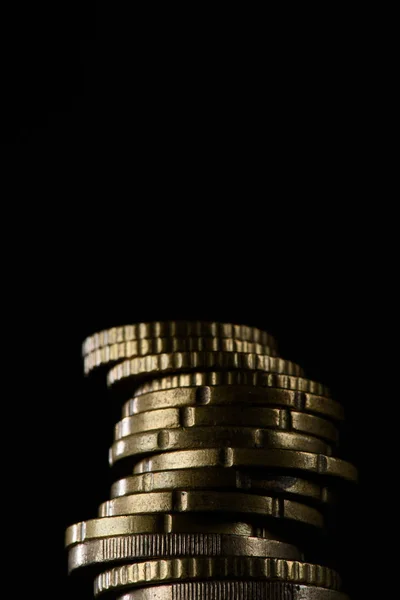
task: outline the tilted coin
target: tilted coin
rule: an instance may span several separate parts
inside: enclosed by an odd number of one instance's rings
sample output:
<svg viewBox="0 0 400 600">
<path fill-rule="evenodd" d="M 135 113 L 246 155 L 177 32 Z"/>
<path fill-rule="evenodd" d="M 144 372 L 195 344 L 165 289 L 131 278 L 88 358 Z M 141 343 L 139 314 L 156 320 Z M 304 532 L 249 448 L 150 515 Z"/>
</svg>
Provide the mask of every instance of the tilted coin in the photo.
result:
<svg viewBox="0 0 400 600">
<path fill-rule="evenodd" d="M 74 546 L 70 549 L 68 558 L 69 572 L 82 567 L 126 560 L 153 558 L 167 558 L 183 556 L 251 556 L 268 557 L 301 560 L 301 553 L 295 546 L 278 541 L 257 537 L 210 533 L 150 533 L 94 539 Z"/>
<path fill-rule="evenodd" d="M 345 417 L 343 407 L 337 402 L 328 397 L 319 396 L 303 392 L 274 388 L 247 386 L 233 386 L 224 385 L 220 386 L 204 386 L 168 389 L 137 395 L 124 404 L 122 414 L 123 418 L 136 414 L 164 408 L 174 408 L 188 406 L 221 405 L 230 405 L 243 404 L 249 406 L 254 405 L 261 406 L 272 405 L 290 408 L 302 412 L 308 412 L 336 420 L 341 420 Z"/>
<path fill-rule="evenodd" d="M 235 492 L 200 490 L 173 490 L 175 491 L 151 492 L 120 497 L 102 503 L 99 508 L 99 517 L 107 517 L 134 514 L 148 514 L 156 512 L 176 512 L 180 513 L 191 512 L 221 512 L 246 515 L 247 514 L 258 515 L 262 517 L 293 520 L 322 528 L 324 524 L 322 514 L 316 509 L 300 503 L 282 498 Z"/>
<path fill-rule="evenodd" d="M 357 470 L 352 464 L 340 459 L 324 455 L 290 450 L 274 450 L 231 448 L 223 448 L 221 449 L 206 449 L 169 452 L 145 458 L 135 465 L 134 473 L 141 473 L 174 469 L 181 469 L 199 467 L 224 467 L 228 468 L 245 466 L 255 468 L 266 467 L 299 470 L 326 476 L 333 476 L 352 481 L 357 481 Z"/>
<path fill-rule="evenodd" d="M 128 380 L 134 381 L 144 376 L 155 374 L 160 375 L 164 373 L 188 370 L 209 369 L 215 368 L 224 369 L 259 371 L 297 376 L 303 375 L 303 370 L 295 363 L 276 357 L 251 353 L 225 352 L 175 352 L 177 353 L 149 355 L 126 360 L 113 367 L 108 373 L 107 380 L 109 386 Z"/>
<path fill-rule="evenodd" d="M 179 489 L 206 489 L 213 490 L 217 489 L 251 491 L 257 491 L 261 493 L 302 496 L 324 504 L 332 499 L 328 489 L 315 482 L 288 475 L 267 474 L 261 469 L 257 477 L 253 471 L 251 476 L 247 471 L 214 467 L 209 468 L 195 468 L 166 471 L 160 471 L 153 473 L 145 473 L 133 475 L 115 482 L 111 489 L 111 498 L 119 497 L 139 493 Z"/>
<path fill-rule="evenodd" d="M 126 417 L 115 425 L 115 439 L 118 440 L 126 436 L 156 429 L 173 428 L 208 427 L 223 425 L 227 426 L 246 427 L 275 428 L 284 431 L 292 431 L 315 436 L 334 443 L 338 442 L 338 431 L 333 423 L 325 419 L 305 413 L 277 408 L 240 405 L 233 406 L 190 406 L 179 408 L 169 408 L 140 413 L 131 417 Z"/>
<path fill-rule="evenodd" d="M 233 521 L 220 515 L 216 518 L 211 514 L 203 515 L 196 514 L 194 519 L 192 514 L 155 514 L 153 515 L 135 515 L 94 519 L 73 524 L 67 528 L 65 538 L 65 546 L 69 546 L 87 541 L 92 539 L 136 534 L 141 533 L 219 533 L 263 537 L 270 537 L 260 532 L 258 527 L 248 523 L 237 521 Z"/>
<path fill-rule="evenodd" d="M 147 587 L 129 592 L 118 598 L 118 600 L 350 600 L 348 596 L 335 590 L 309 585 L 303 585 L 288 583 L 281 581 L 256 581 L 246 580 L 234 581 L 218 580 L 216 581 L 192 582 L 180 583 Z"/>
<path fill-rule="evenodd" d="M 129 435 L 118 440 L 111 446 L 109 453 L 109 462 L 112 467 L 118 460 L 166 451 L 230 446 L 250 448 L 281 448 L 332 455 L 332 448 L 322 440 L 305 434 L 289 431 L 278 431 L 271 429 L 259 429 L 247 427 L 216 427 L 168 428 Z"/>
<path fill-rule="evenodd" d="M 270 334 L 257 328 L 242 325 L 197 321 L 193 322 L 185 321 L 169 321 L 167 322 L 156 322 L 142 323 L 113 328 L 96 333 L 88 337 L 84 342 L 82 348 L 82 352 L 84 356 L 97 349 L 112 344 L 147 338 L 182 337 L 205 337 L 228 338 L 259 343 L 267 346 L 276 350 L 276 341 Z"/>
<path fill-rule="evenodd" d="M 340 588 L 340 579 L 338 574 L 330 568 L 303 562 L 282 559 L 249 557 L 218 557 L 210 558 L 200 557 L 198 558 L 180 558 L 142 562 L 116 567 L 97 576 L 95 583 L 95 596 L 107 591 L 159 582 L 179 581 L 188 579 L 193 580 L 200 580 L 216 578 L 223 579 L 233 579 L 237 578 L 250 579 L 270 579 L 336 589 Z"/>
<path fill-rule="evenodd" d="M 273 348 L 254 342 L 245 341 L 229 338 L 201 337 L 169 337 L 163 338 L 155 337 L 121 342 L 107 345 L 92 351 L 84 357 L 84 368 L 86 375 L 93 369 L 100 366 L 130 358 L 152 354 L 183 352 L 194 352 L 208 351 L 217 352 L 221 351 L 226 352 L 238 352 L 264 354 L 272 356 L 276 356 L 276 352 Z"/>
<path fill-rule="evenodd" d="M 158 378 L 142 383 L 139 387 L 135 388 L 135 397 L 152 392 L 168 390 L 178 388 L 205 386 L 246 386 L 266 388 L 275 388 L 307 393 L 327 397 L 331 397 L 331 393 L 328 387 L 320 383 L 301 377 L 278 374 L 279 373 L 267 373 L 259 371 L 217 371 L 186 373 L 179 373 Z"/>
</svg>

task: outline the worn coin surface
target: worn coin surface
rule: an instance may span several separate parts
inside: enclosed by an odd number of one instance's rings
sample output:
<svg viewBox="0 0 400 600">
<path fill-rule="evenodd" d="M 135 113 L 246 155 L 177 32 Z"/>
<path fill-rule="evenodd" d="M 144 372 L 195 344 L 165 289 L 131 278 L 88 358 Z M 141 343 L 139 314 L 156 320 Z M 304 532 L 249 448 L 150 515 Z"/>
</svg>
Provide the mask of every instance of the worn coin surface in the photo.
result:
<svg viewBox="0 0 400 600">
<path fill-rule="evenodd" d="M 357 481 L 357 470 L 352 464 L 340 459 L 324 455 L 291 450 L 227 448 L 217 449 L 206 449 L 169 452 L 144 458 L 135 465 L 133 473 L 140 473 L 160 471 L 174 469 L 181 469 L 199 467 L 230 467 L 278 468 L 298 470 L 325 476 L 335 476 L 351 481 Z"/>
<path fill-rule="evenodd" d="M 257 477 L 254 472 L 250 475 L 247 471 L 214 467 L 216 468 L 192 468 L 133 475 L 115 482 L 111 489 L 111 498 L 119 497 L 139 493 L 180 489 L 207 489 L 214 490 L 223 489 L 227 490 L 234 489 L 251 492 L 256 491 L 267 494 L 280 494 L 292 496 L 302 496 L 318 502 L 325 503 L 332 499 L 328 489 L 313 481 L 302 479 L 297 476 L 291 476 L 279 474 L 269 475 L 261 469 Z"/>
<path fill-rule="evenodd" d="M 150 515 L 146 514 L 92 519 L 74 524 L 67 528 L 65 538 L 66 547 L 93 539 L 115 536 L 122 536 L 143 533 L 219 533 L 261 537 L 270 537 L 252 524 L 240 521 L 236 521 L 220 515 L 216 518 L 209 514 L 204 515 L 178 514 L 167 514 L 156 514 Z"/>
<path fill-rule="evenodd" d="M 165 376 L 146 382 L 135 388 L 135 397 L 151 392 L 180 388 L 204 386 L 246 386 L 266 388 L 275 388 L 289 390 L 327 397 L 331 397 L 331 393 L 328 387 L 322 384 L 306 378 L 258 371 L 236 371 L 232 370 L 220 371 L 214 371 L 205 372 L 181 373 Z"/>
<path fill-rule="evenodd" d="M 269 429 L 259 429 L 247 427 L 216 427 L 168 428 L 129 435 L 118 440 L 111 446 L 109 453 L 109 462 L 111 466 L 119 460 L 129 457 L 138 456 L 166 451 L 217 447 L 220 448 L 230 446 L 250 448 L 281 448 L 332 455 L 332 449 L 327 443 L 316 437 L 290 431 L 284 431 Z"/>
<path fill-rule="evenodd" d="M 128 560 L 152 558 L 168 558 L 182 556 L 251 556 L 268 557 L 301 560 L 301 553 L 295 546 L 275 540 L 257 537 L 210 533 L 151 533 L 149 534 L 137 534 L 96 539 L 72 546 L 68 555 L 69 572 L 85 566 Z"/>
<path fill-rule="evenodd" d="M 337 590 L 340 586 L 340 579 L 337 573 L 330 568 L 303 562 L 281 559 L 250 557 L 216 557 L 210 558 L 201 557 L 197 558 L 177 558 L 142 562 L 116 567 L 97 576 L 95 582 L 95 596 L 110 590 L 116 590 L 156 582 L 178 581 L 187 579 L 194 580 L 200 580 L 216 578 L 227 579 L 233 578 L 254 579 L 266 579 L 281 580 L 292 583 L 314 585 Z"/>
<path fill-rule="evenodd" d="M 219 581 L 213 581 L 178 583 L 169 585 L 152 586 L 132 591 L 120 596 L 118 600 L 350 600 L 348 596 L 337 591 L 312 585 L 302 585 L 283 582 L 242 580 L 238 581 Z"/>
<path fill-rule="evenodd" d="M 219 386 L 203 386 L 169 389 L 142 394 L 134 397 L 124 404 L 122 412 L 122 417 L 128 417 L 139 413 L 167 408 L 190 406 L 219 405 L 228 405 L 265 406 L 269 405 L 290 408 L 298 411 L 311 413 L 336 420 L 341 420 L 345 417 L 343 407 L 337 402 L 328 397 L 319 396 L 302 392 L 275 388 L 247 386 L 234 386 L 223 385 Z"/>
<path fill-rule="evenodd" d="M 175 490 L 172 491 L 139 493 L 132 495 L 115 498 L 102 503 L 99 508 L 99 517 L 107 517 L 134 514 L 150 514 L 156 512 L 172 512 L 185 513 L 197 512 L 204 513 L 208 512 L 241 515 L 251 514 L 261 517 L 292 520 L 323 528 L 324 522 L 322 514 L 316 509 L 292 500 L 279 497 L 275 497 L 239 492 L 234 492 L 206 490 Z"/>
<path fill-rule="evenodd" d="M 163 338 L 147 338 L 116 343 L 104 346 L 87 354 L 84 358 L 84 368 L 86 375 L 95 368 L 126 359 L 151 354 L 182 352 L 199 352 L 206 351 L 217 352 L 221 351 L 226 352 L 237 352 L 252 353 L 276 356 L 276 351 L 272 348 L 258 343 L 229 338 L 201 337 L 165 337 Z"/>
<path fill-rule="evenodd" d="M 137 380 L 144 376 L 155 374 L 159 375 L 170 372 L 217 368 L 223 370 L 230 369 L 234 370 L 255 371 L 283 374 L 290 376 L 303 376 L 303 370 L 300 366 L 292 362 L 276 357 L 251 353 L 225 352 L 176 352 L 138 357 L 123 361 L 112 368 L 108 373 L 107 380 L 109 386 L 128 380 L 133 381 Z"/>
<path fill-rule="evenodd" d="M 167 322 L 157 322 L 141 323 L 111 328 L 89 336 L 83 343 L 82 352 L 84 356 L 97 349 L 112 344 L 148 338 L 183 337 L 204 337 L 227 338 L 259 343 L 276 350 L 276 341 L 270 334 L 257 328 L 242 325 L 199 321 L 169 321 Z"/>
<path fill-rule="evenodd" d="M 115 440 L 137 433 L 166 428 L 179 428 L 224 426 L 274 428 L 286 431 L 293 431 L 315 436 L 336 444 L 338 440 L 338 430 L 332 422 L 316 416 L 283 408 L 279 408 L 238 405 L 233 406 L 190 406 L 179 408 L 167 408 L 141 413 L 122 419 L 115 427 Z"/>
</svg>

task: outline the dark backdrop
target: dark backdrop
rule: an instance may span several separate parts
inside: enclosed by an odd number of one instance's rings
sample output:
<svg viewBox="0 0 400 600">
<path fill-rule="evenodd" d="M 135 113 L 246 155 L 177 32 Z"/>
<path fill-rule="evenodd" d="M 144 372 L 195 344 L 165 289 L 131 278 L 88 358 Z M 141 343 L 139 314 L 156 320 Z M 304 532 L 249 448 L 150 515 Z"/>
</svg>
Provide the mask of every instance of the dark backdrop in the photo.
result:
<svg viewBox="0 0 400 600">
<path fill-rule="evenodd" d="M 179 14 L 125 15 L 84 3 L 68 3 L 68 7 L 34 8 L 4 20 L 2 140 L 14 165 L 4 208 L 3 298 L 6 366 L 4 390 L 13 451 L 11 469 L 18 480 L 12 494 L 27 551 L 21 554 L 21 537 L 12 555 L 32 569 L 35 584 L 51 597 L 84 597 L 83 587 L 67 579 L 63 537 L 66 525 L 94 516 L 99 503 L 108 496 L 110 480 L 107 453 L 118 411 L 107 396 L 104 381 L 83 379 L 80 349 L 83 339 L 94 331 L 126 322 L 169 319 L 210 319 L 258 325 L 277 336 L 282 355 L 303 365 L 310 377 L 330 385 L 346 408 L 348 427 L 343 448 L 361 470 L 362 501 L 351 498 L 334 542 L 344 579 L 355 600 L 371 590 L 374 570 L 361 561 L 376 556 L 387 505 L 378 495 L 382 481 L 392 481 L 376 451 L 396 439 L 387 433 L 393 412 L 382 415 L 382 383 L 393 383 L 384 353 L 383 332 L 392 332 L 385 286 L 394 276 L 387 268 L 391 238 L 379 220 L 379 205 L 387 182 L 379 168 L 380 145 L 375 143 L 380 125 L 372 117 L 371 76 L 380 85 L 373 48 L 365 42 L 359 20 L 330 32 L 326 26 L 298 28 L 296 14 L 277 22 L 254 15 L 192 16 Z M 27 587 L 26 576 L 15 580 Z"/>
<path fill-rule="evenodd" d="M 247 297 L 235 296 L 237 285 L 227 290 L 215 284 L 212 294 L 199 292 L 198 286 L 186 281 L 172 293 L 150 286 L 140 295 L 141 299 L 110 301 L 91 307 L 92 294 L 87 292 L 78 308 L 52 325 L 44 314 L 40 332 L 41 338 L 51 341 L 49 349 L 41 342 L 35 347 L 46 357 L 42 396 L 32 412 L 32 423 L 45 423 L 45 431 L 36 442 L 34 450 L 39 456 L 40 482 L 45 483 L 45 491 L 39 488 L 37 492 L 44 495 L 41 516 L 47 520 L 46 535 L 39 546 L 50 550 L 51 581 L 62 585 L 69 597 L 90 597 L 91 584 L 82 580 L 66 577 L 66 558 L 62 547 L 64 527 L 74 522 L 94 517 L 99 504 L 107 499 L 112 478 L 107 460 L 107 452 L 112 440 L 114 423 L 120 418 L 120 409 L 107 393 L 104 377 L 97 375 L 84 379 L 79 348 L 84 337 L 94 331 L 116 324 L 160 318 L 199 318 L 241 322 L 265 328 L 277 337 L 282 355 L 303 364 L 309 377 L 326 383 L 333 388 L 336 398 L 345 404 L 347 419 L 341 452 L 360 467 L 362 488 L 371 465 L 370 421 L 366 409 L 371 401 L 371 390 L 364 379 L 370 355 L 370 339 L 364 323 L 360 322 L 350 303 L 343 307 L 333 291 L 328 298 L 279 305 L 279 299 L 269 301 L 249 292 Z M 364 513 L 371 509 L 369 504 L 360 508 L 360 494 L 353 495 L 349 492 L 343 496 L 343 510 L 332 540 L 331 550 L 353 598 L 362 597 L 364 586 L 372 584 L 362 579 L 362 565 L 359 549 L 371 531 L 365 529 Z"/>
</svg>

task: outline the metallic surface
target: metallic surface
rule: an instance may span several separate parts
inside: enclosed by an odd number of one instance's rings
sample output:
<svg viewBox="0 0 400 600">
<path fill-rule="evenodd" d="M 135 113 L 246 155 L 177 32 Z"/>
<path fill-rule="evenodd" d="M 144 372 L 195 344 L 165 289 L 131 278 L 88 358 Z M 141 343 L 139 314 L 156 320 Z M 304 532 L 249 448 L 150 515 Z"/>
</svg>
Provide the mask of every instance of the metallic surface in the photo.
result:
<svg viewBox="0 0 400 600">
<path fill-rule="evenodd" d="M 353 465 L 343 460 L 324 455 L 290 450 L 272 450 L 235 448 L 227 447 L 220 449 L 207 449 L 171 452 L 163 454 L 158 454 L 140 461 L 135 465 L 134 472 L 140 473 L 196 467 L 244 467 L 279 468 L 293 470 L 299 470 L 320 475 L 338 477 L 352 481 L 357 481 L 357 472 Z"/>
<path fill-rule="evenodd" d="M 274 338 L 266 332 L 256 328 L 242 325 L 197 321 L 193 322 L 185 321 L 170 321 L 166 322 L 160 322 L 142 323 L 113 328 L 105 330 L 88 337 L 84 342 L 82 348 L 83 357 L 94 350 L 112 344 L 147 338 L 174 337 L 197 337 L 204 337 L 227 338 L 259 343 L 270 347 L 276 350 L 276 342 Z"/>
<path fill-rule="evenodd" d="M 139 590 L 135 590 L 120 596 L 117 600 L 349 600 L 348 596 L 334 590 L 313 586 L 301 585 L 282 582 L 260 581 L 250 581 L 241 579 L 241 581 L 213 581 L 182 583 L 147 587 Z"/>
<path fill-rule="evenodd" d="M 275 339 L 266 332 L 240 325 L 185 321 L 145 323 L 109 329 L 87 338 L 83 345 L 85 374 L 98 367 L 109 369 L 107 379 L 114 402 L 123 399 L 122 420 L 116 424 L 108 461 L 120 478 L 112 484 L 110 498 L 100 505 L 97 518 L 70 525 L 66 532 L 69 571 L 95 572 L 95 594 L 126 600 L 349 600 L 340 589 L 340 577 L 326 565 L 330 564 L 324 553 L 325 528 L 341 489 L 358 479 L 356 467 L 337 456 L 340 423 L 344 418 L 344 410 L 323 384 L 307 379 L 301 366 L 278 357 Z M 321 564 L 307 563 L 307 556 L 314 558 L 321 549 Z"/>
<path fill-rule="evenodd" d="M 339 420 L 344 419 L 344 412 L 342 406 L 330 398 L 306 393 L 274 388 L 265 388 L 250 386 L 203 386 L 171 389 L 145 393 L 140 395 L 136 392 L 135 397 L 124 404 L 122 412 L 123 418 L 139 413 L 167 408 L 190 406 L 219 405 L 226 406 L 238 405 L 253 406 L 266 406 L 271 405 L 289 408 L 297 411 L 308 412 L 324 417 Z"/>
<path fill-rule="evenodd" d="M 162 377 L 146 382 L 135 388 L 134 393 L 135 397 L 146 393 L 171 389 L 201 386 L 248 386 L 266 388 L 273 388 L 289 390 L 322 396 L 331 397 L 331 393 L 328 387 L 320 383 L 301 377 L 284 375 L 270 372 L 252 371 L 234 371 L 226 370 L 216 371 L 215 369 L 208 372 L 178 373 Z"/>
<path fill-rule="evenodd" d="M 146 514 L 93 519 L 75 524 L 67 528 L 65 538 L 66 547 L 92 539 L 99 538 L 140 533 L 222 533 L 251 536 L 256 535 L 257 528 L 252 524 L 235 520 L 230 518 L 220 518 L 216 519 L 197 515 L 193 519 L 193 515 L 185 514 L 170 514 L 166 513 L 161 515 L 150 515 Z"/>
<path fill-rule="evenodd" d="M 149 375 L 160 375 L 175 371 L 193 371 L 204 368 L 209 369 L 219 368 L 224 370 L 233 369 L 248 371 L 261 371 L 292 376 L 302 376 L 304 373 L 301 367 L 293 362 L 284 360 L 278 357 L 273 357 L 266 355 L 262 355 L 233 352 L 178 352 L 144 356 L 126 360 L 112 368 L 108 373 L 107 380 L 109 387 L 128 379 L 134 381 Z"/>
<path fill-rule="evenodd" d="M 234 442 L 236 447 L 253 448 L 276 448 L 297 450 L 332 455 L 332 449 L 327 443 L 315 437 L 296 432 L 267 429 L 259 429 L 247 427 L 215 427 L 172 428 L 151 430 L 126 436 L 116 441 L 109 450 L 109 465 L 115 464 L 118 460 L 131 456 L 139 457 L 143 455 L 175 450 L 196 449 L 207 447 L 223 448 L 230 445 Z M 149 417 L 153 413 L 148 413 Z"/>
<path fill-rule="evenodd" d="M 147 338 L 117 343 L 105 346 L 91 352 L 84 357 L 84 368 L 86 375 L 95 368 L 129 358 L 151 354 L 171 353 L 180 352 L 200 352 L 205 351 L 210 352 L 238 352 L 262 354 L 276 356 L 276 351 L 268 346 L 253 342 L 238 340 L 230 338 L 198 337 L 168 337 L 166 338 Z"/>
<path fill-rule="evenodd" d="M 167 428 L 214 427 L 218 426 L 222 423 L 227 426 L 255 427 L 279 429 L 283 431 L 293 431 L 315 436 L 332 443 L 338 443 L 338 431 L 334 424 L 326 420 L 313 415 L 280 408 L 245 406 L 204 406 L 173 408 L 168 408 L 146 412 L 122 419 L 115 427 L 115 439 L 117 440 L 135 433 Z"/>
<path fill-rule="evenodd" d="M 297 561 L 290 561 L 283 559 L 260 558 L 254 557 L 218 557 L 208 558 L 200 557 L 198 558 L 181 558 L 139 562 L 114 568 L 99 575 L 95 580 L 95 596 L 99 595 L 108 590 L 117 589 L 155 582 L 162 582 L 186 580 L 198 580 L 216 578 L 228 579 L 236 577 L 254 579 L 262 578 L 302 584 L 312 585 L 337 590 L 340 585 L 340 579 L 337 573 L 329 568 Z"/>
<path fill-rule="evenodd" d="M 320 512 L 316 509 L 292 500 L 239 492 L 220 492 L 205 490 L 175 490 L 171 492 L 150 492 L 120 497 L 107 501 L 99 506 L 99 517 L 108 517 L 140 513 L 169 512 L 187 513 L 198 512 L 202 513 L 209 512 L 231 514 L 238 516 L 259 515 L 261 519 L 269 518 L 294 520 L 318 527 L 323 527 L 323 518 Z"/>
<path fill-rule="evenodd" d="M 210 533 L 170 533 L 166 534 L 158 533 L 152 533 L 102 538 L 75 545 L 70 549 L 68 558 L 69 572 L 81 567 L 98 564 L 118 562 L 136 559 L 193 556 L 249 556 L 283 558 L 293 560 L 301 560 L 300 551 L 294 546 L 275 540 L 265 539 L 257 537 Z"/>
<path fill-rule="evenodd" d="M 116 481 L 111 488 L 111 498 L 125 496 L 138 493 L 179 489 L 204 489 L 213 490 L 218 489 L 262 492 L 266 494 L 297 496 L 303 496 L 320 503 L 326 503 L 332 500 L 328 489 L 315 482 L 299 478 L 298 476 L 268 475 L 263 470 L 258 473 L 258 479 L 254 472 L 251 477 L 248 472 L 231 469 L 215 468 L 194 468 L 138 474 Z"/>
</svg>

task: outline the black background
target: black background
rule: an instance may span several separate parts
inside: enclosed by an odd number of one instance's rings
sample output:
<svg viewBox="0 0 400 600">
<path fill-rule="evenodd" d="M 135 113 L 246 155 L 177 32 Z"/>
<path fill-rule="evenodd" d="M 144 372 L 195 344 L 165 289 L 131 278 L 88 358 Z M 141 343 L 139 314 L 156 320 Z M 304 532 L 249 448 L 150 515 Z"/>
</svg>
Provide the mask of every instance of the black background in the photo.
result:
<svg viewBox="0 0 400 600">
<path fill-rule="evenodd" d="M 393 158 L 381 162 L 384 112 L 376 116 L 376 90 L 381 83 L 375 40 L 364 36 L 361 17 L 329 30 L 328 24 L 298 26 L 297 14 L 278 21 L 250 14 L 186 15 L 158 9 L 151 14 L 124 14 L 116 9 L 70 3 L 67 7 L 35 7 L 4 20 L 2 141 L 15 169 L 2 162 L 5 176 L 3 290 L 6 348 L 5 393 L 11 416 L 5 420 L 15 446 L 11 468 L 18 481 L 12 493 L 28 552 L 20 556 L 20 539 L 13 554 L 32 568 L 36 582 L 49 597 L 84 597 L 83 588 L 67 577 L 63 538 L 66 525 L 92 517 L 109 492 L 107 452 L 118 410 L 112 406 L 101 378 L 84 379 L 80 353 L 81 341 L 94 331 L 126 322 L 169 319 L 211 319 L 256 325 L 276 335 L 282 355 L 302 364 L 310 377 L 330 385 L 345 406 L 348 422 L 344 451 L 361 469 L 361 492 L 344 519 L 334 544 L 346 585 L 354 600 L 372 589 L 375 569 L 367 569 L 361 560 L 379 554 L 387 500 L 376 495 L 382 481 L 393 481 L 375 452 L 394 442 L 388 430 L 392 413 L 377 413 L 384 383 L 392 384 L 383 335 L 392 333 L 396 320 L 390 316 L 387 283 L 393 280 L 390 223 L 382 220 L 380 201 L 386 195 L 387 173 Z"/>
<path fill-rule="evenodd" d="M 148 287 L 130 301 L 103 296 L 103 303 L 93 303 L 95 294 L 90 292 L 68 303 L 58 295 L 54 298 L 58 311 L 50 314 L 41 306 L 36 314 L 26 313 L 32 341 L 27 366 L 22 360 L 12 366 L 23 370 L 22 386 L 19 371 L 15 376 L 21 410 L 12 409 L 12 421 L 19 424 L 19 434 L 27 432 L 23 446 L 24 462 L 14 461 L 18 480 L 24 474 L 22 490 L 31 502 L 21 508 L 33 520 L 35 532 L 40 535 L 30 559 L 37 560 L 46 573 L 46 589 L 57 589 L 68 598 L 77 597 L 90 598 L 91 582 L 72 577 L 68 580 L 66 570 L 67 558 L 63 546 L 64 528 L 72 523 L 94 517 L 99 504 L 107 499 L 113 478 L 108 467 L 108 449 L 112 441 L 113 425 L 119 418 L 120 409 L 107 393 L 103 374 L 84 379 L 80 354 L 82 339 L 91 332 L 116 324 L 160 318 L 204 318 L 246 323 L 266 328 L 278 338 L 282 355 L 303 364 L 309 377 L 332 386 L 336 398 L 344 403 L 348 417 L 340 452 L 359 467 L 361 479 L 358 492 L 354 495 L 348 491 L 343 497 L 342 515 L 332 540 L 331 552 L 353 598 L 360 598 L 373 583 L 363 575 L 366 557 L 362 548 L 374 546 L 385 514 L 369 496 L 377 484 L 387 477 L 376 456 L 376 446 L 389 432 L 376 429 L 376 413 L 369 411 L 375 397 L 371 388 L 371 348 L 375 344 L 364 321 L 357 318 L 357 311 L 347 296 L 345 304 L 332 292 L 322 299 L 310 291 L 307 303 L 286 302 L 279 295 L 271 300 L 255 293 L 246 295 L 236 286 L 213 285 L 211 293 L 186 279 L 167 294 L 168 286 L 156 287 L 147 281 Z M 41 324 L 37 328 L 32 326 L 35 321 Z"/>
</svg>

